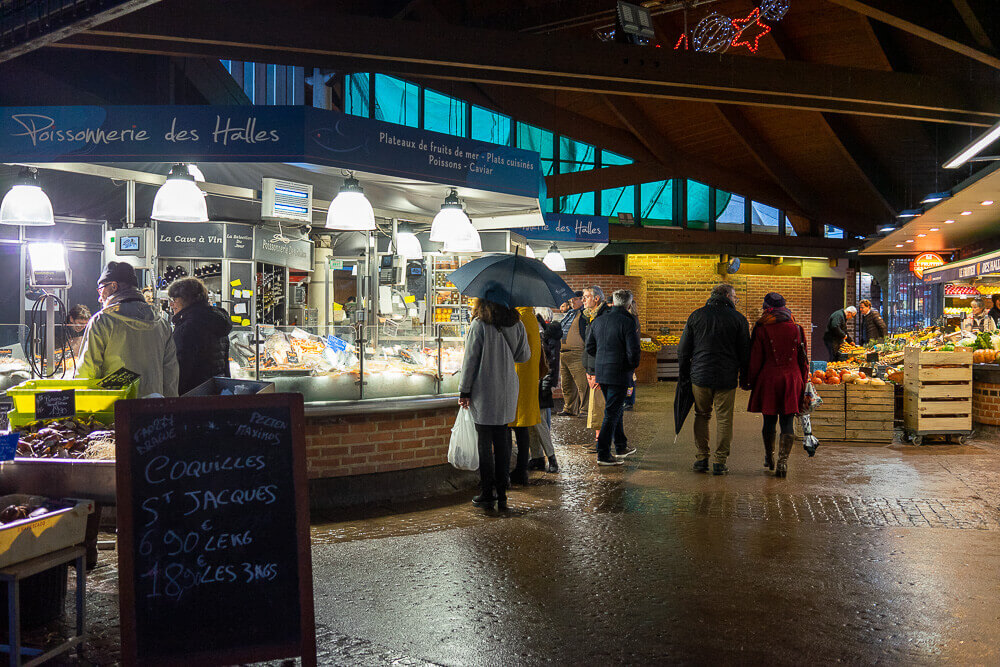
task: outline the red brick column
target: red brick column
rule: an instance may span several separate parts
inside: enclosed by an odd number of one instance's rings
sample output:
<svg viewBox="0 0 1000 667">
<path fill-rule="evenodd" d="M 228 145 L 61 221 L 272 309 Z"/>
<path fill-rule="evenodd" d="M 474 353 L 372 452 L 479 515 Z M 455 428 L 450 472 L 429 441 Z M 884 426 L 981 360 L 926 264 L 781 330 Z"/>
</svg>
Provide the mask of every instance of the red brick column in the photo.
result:
<svg viewBox="0 0 1000 667">
<path fill-rule="evenodd" d="M 972 399 L 973 421 L 982 424 L 1000 426 L 1000 384 L 994 384 L 982 382 L 973 382 L 973 394 Z"/>
<path fill-rule="evenodd" d="M 308 475 L 310 479 L 348 476 L 427 467 L 446 463 L 450 434 L 457 412 L 457 404 L 453 407 L 379 414 L 324 417 L 306 417 L 306 450 Z"/>
</svg>

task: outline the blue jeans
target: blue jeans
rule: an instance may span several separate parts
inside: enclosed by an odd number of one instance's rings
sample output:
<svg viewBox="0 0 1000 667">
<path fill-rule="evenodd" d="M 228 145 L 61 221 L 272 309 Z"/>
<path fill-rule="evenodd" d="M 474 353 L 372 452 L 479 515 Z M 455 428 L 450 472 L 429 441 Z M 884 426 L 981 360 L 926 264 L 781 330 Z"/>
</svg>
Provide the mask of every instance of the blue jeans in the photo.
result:
<svg viewBox="0 0 1000 667">
<path fill-rule="evenodd" d="M 606 458 L 611 456 L 610 447 L 613 438 L 616 449 L 620 451 L 627 448 L 627 440 L 623 427 L 623 419 L 624 403 L 627 395 L 628 385 L 609 385 L 601 384 L 600 388 L 605 398 L 605 407 L 604 416 L 597 443 L 598 458 Z"/>
<path fill-rule="evenodd" d="M 631 389 L 631 395 L 627 396 L 625 400 L 625 407 L 634 407 L 636 400 L 636 386 L 635 375 L 633 374 L 627 389 Z"/>
</svg>

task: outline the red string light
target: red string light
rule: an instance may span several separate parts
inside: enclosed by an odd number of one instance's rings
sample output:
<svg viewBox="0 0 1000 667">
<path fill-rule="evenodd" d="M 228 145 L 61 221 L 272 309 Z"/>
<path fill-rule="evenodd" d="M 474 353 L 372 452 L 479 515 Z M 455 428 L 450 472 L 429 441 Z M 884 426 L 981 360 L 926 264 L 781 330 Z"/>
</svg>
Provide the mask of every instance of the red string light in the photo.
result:
<svg viewBox="0 0 1000 667">
<path fill-rule="evenodd" d="M 686 33 L 682 33 L 680 37 L 673 48 L 673 50 L 680 50 L 683 44 L 683 50 L 689 50 L 689 46 L 688 37 Z"/>
<path fill-rule="evenodd" d="M 743 19 L 733 19 L 732 24 L 736 32 L 731 43 L 731 47 L 745 46 L 753 53 L 758 52 L 760 38 L 771 32 L 771 27 L 761 22 L 760 17 L 760 10 L 758 6 L 748 16 Z M 752 42 L 748 39 L 744 41 L 741 34 L 755 24 L 761 29 L 754 37 Z"/>
</svg>

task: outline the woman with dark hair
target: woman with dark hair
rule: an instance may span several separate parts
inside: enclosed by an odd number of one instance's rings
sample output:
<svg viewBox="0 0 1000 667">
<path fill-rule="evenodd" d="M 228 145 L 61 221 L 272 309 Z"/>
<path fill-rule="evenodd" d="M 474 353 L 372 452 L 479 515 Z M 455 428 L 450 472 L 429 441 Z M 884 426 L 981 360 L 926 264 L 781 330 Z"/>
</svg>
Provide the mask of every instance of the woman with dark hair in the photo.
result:
<svg viewBox="0 0 1000 667">
<path fill-rule="evenodd" d="M 174 325 L 173 335 L 177 351 L 177 359 L 179 366 L 178 394 L 182 395 L 210 378 L 218 376 L 229 377 L 229 342 L 228 335 L 232 329 L 232 323 L 227 312 L 209 304 L 207 289 L 202 281 L 192 276 L 176 280 L 169 285 L 168 292 L 170 306 L 174 314 L 171 321 Z"/>
<path fill-rule="evenodd" d="M 808 363 L 805 334 L 801 326 L 796 323 L 782 296 L 773 292 L 765 295 L 762 314 L 751 331 L 751 348 L 748 378 L 751 389 L 748 411 L 763 414 L 762 434 L 765 448 L 765 467 L 775 471 L 775 477 L 785 477 L 787 473 L 787 461 L 793 445 L 793 419 L 799 412 L 808 372 Z M 781 430 L 777 466 L 774 460 L 774 446 L 778 422 Z"/>
<path fill-rule="evenodd" d="M 70 308 L 67 314 L 64 331 L 64 347 L 69 348 L 74 358 L 79 357 L 82 345 L 84 330 L 92 315 L 88 307 L 81 304 L 77 304 Z"/>
<path fill-rule="evenodd" d="M 479 465 L 481 492 L 471 501 L 478 507 L 492 509 L 494 502 L 501 511 L 508 509 L 506 496 L 511 452 L 508 424 L 514 421 L 517 413 L 519 383 L 514 363 L 525 363 L 531 356 L 526 331 L 517 311 L 502 304 L 510 300 L 499 286 L 487 288 L 484 299 L 475 299 L 472 312 L 473 318 L 466 337 L 459 401 L 460 409 L 470 409 L 478 433 Z"/>
</svg>

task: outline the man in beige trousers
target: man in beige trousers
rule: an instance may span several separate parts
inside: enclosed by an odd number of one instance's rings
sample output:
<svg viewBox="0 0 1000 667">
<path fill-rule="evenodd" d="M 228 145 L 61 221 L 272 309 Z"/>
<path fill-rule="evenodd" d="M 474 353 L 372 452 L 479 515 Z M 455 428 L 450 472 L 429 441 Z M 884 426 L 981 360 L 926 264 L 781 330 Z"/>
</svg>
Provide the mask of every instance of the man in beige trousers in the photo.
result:
<svg viewBox="0 0 1000 667">
<path fill-rule="evenodd" d="M 584 338 L 587 324 L 583 311 L 582 292 L 577 292 L 570 302 L 571 309 L 565 314 L 560 322 L 563 334 L 560 356 L 560 379 L 564 403 L 562 411 L 556 414 L 562 416 L 578 416 L 581 410 L 586 404 L 588 393 L 588 386 L 583 367 Z"/>
</svg>

